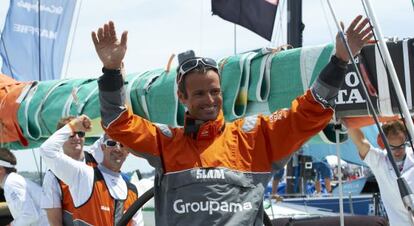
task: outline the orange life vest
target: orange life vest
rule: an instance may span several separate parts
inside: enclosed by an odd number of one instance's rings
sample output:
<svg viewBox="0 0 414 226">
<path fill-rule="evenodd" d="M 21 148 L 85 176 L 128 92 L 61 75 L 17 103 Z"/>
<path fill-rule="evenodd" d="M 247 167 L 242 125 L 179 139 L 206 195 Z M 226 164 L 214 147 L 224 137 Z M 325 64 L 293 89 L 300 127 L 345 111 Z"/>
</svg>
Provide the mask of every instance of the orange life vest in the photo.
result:
<svg viewBox="0 0 414 226">
<path fill-rule="evenodd" d="M 127 198 L 124 200 L 116 200 L 112 197 L 106 184 L 102 174 L 98 168 L 94 166 L 94 184 L 91 196 L 86 202 L 80 206 L 75 208 L 73 215 L 73 221 L 74 225 L 78 226 L 95 225 L 115 225 L 120 219 L 124 213 L 138 198 L 138 193 L 136 187 L 132 184 L 126 181 L 128 190 Z M 132 225 L 130 222 L 128 225 Z"/>
<path fill-rule="evenodd" d="M 64 226 L 72 226 L 73 224 L 73 213 L 75 209 L 73 200 L 69 190 L 69 186 L 62 181 L 56 177 L 59 183 L 61 191 L 62 197 L 62 206 L 61 204 L 63 214 L 62 218 L 62 222 Z M 97 166 L 97 163 L 93 156 L 90 153 L 84 152 L 85 159 L 85 163 L 90 166 L 95 167 Z"/>
</svg>

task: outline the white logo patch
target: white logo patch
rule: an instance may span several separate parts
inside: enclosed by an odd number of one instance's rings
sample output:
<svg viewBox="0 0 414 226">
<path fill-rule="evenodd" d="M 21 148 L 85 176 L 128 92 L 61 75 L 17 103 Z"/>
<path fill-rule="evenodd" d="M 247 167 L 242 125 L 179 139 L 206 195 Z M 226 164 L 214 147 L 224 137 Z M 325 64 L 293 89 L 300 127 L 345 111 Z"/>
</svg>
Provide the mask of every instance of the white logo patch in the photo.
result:
<svg viewBox="0 0 414 226">
<path fill-rule="evenodd" d="M 225 179 L 224 172 L 224 170 L 222 169 L 198 169 L 196 173 L 196 179 Z"/>
<path fill-rule="evenodd" d="M 234 213 L 252 209 L 252 203 L 250 202 L 239 203 L 233 202 L 228 202 L 208 201 L 204 201 L 184 203 L 182 199 L 177 199 L 179 200 L 174 201 L 173 207 L 174 211 L 178 214 L 183 214 L 193 212 L 191 213 L 204 212 L 208 212 L 210 216 L 211 215 L 215 212 L 230 212 Z"/>
</svg>

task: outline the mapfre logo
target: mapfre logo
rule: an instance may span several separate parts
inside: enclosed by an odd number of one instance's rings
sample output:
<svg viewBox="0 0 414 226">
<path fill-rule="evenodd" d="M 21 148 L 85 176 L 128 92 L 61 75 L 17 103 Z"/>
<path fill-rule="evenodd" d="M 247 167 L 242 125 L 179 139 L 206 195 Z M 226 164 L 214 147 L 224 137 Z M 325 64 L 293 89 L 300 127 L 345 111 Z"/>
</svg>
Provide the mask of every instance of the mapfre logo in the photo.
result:
<svg viewBox="0 0 414 226">
<path fill-rule="evenodd" d="M 182 199 L 177 199 L 179 200 L 174 201 L 173 207 L 174 211 L 178 214 L 194 213 L 203 212 L 208 212 L 209 215 L 211 215 L 215 212 L 233 213 L 245 211 L 252 209 L 252 203 L 250 202 L 239 203 L 233 202 L 204 201 L 194 202 L 189 202 L 185 203 Z"/>
</svg>

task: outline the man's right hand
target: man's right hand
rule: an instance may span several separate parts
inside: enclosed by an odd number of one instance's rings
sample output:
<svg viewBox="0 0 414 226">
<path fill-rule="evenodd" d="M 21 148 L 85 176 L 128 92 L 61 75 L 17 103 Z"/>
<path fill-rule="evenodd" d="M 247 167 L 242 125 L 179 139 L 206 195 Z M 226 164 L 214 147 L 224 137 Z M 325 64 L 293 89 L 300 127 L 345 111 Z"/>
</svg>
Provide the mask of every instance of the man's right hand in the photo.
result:
<svg viewBox="0 0 414 226">
<path fill-rule="evenodd" d="M 89 117 L 85 115 L 81 115 L 74 119 L 69 122 L 69 125 L 73 131 L 74 132 L 83 131 L 81 132 L 86 132 L 91 131 L 92 127 L 90 118 Z"/>
<path fill-rule="evenodd" d="M 127 47 L 127 31 L 122 32 L 121 41 L 118 40 L 116 34 L 114 23 L 110 20 L 108 23 L 103 25 L 103 27 L 99 28 L 97 32 L 92 32 L 92 39 L 95 46 L 96 51 L 105 68 L 110 70 L 121 69 L 123 59 L 125 55 Z"/>
<path fill-rule="evenodd" d="M 368 43 L 368 42 L 373 36 L 372 30 L 369 25 L 369 21 L 366 17 L 365 19 L 360 15 L 354 19 L 348 28 L 345 34 L 351 51 L 353 56 L 359 53 L 363 46 Z M 336 37 L 336 54 L 335 52 L 336 57 L 345 62 L 349 62 L 350 58 L 343 42 L 340 38 L 338 33 Z M 341 24 L 342 28 L 343 26 L 342 22 Z"/>
</svg>

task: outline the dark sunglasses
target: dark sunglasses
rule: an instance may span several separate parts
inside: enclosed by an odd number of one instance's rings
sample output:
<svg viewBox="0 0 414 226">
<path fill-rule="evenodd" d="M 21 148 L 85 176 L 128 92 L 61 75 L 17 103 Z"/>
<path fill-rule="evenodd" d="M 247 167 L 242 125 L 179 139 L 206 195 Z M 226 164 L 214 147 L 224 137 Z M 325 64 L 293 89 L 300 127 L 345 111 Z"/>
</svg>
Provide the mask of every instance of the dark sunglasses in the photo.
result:
<svg viewBox="0 0 414 226">
<path fill-rule="evenodd" d="M 215 60 L 208 58 L 197 57 L 197 58 L 188 59 L 188 60 L 182 63 L 179 67 L 177 75 L 177 84 L 179 84 L 182 80 L 184 75 L 198 67 L 205 67 L 215 69 L 218 73 L 218 66 Z"/>
<path fill-rule="evenodd" d="M 393 151 L 400 150 L 411 145 L 410 144 L 408 141 L 406 141 L 400 145 L 396 146 L 390 145 L 391 150 Z"/>
<path fill-rule="evenodd" d="M 75 131 L 77 132 L 73 132 L 73 133 L 70 137 L 70 138 L 74 138 L 76 134 L 79 138 L 81 138 L 85 137 L 85 132 L 81 131 Z"/>
<path fill-rule="evenodd" d="M 107 139 L 109 140 L 106 140 L 102 143 L 107 147 L 113 147 L 118 146 L 122 148 L 123 146 L 121 143 L 113 140 Z"/>
</svg>

